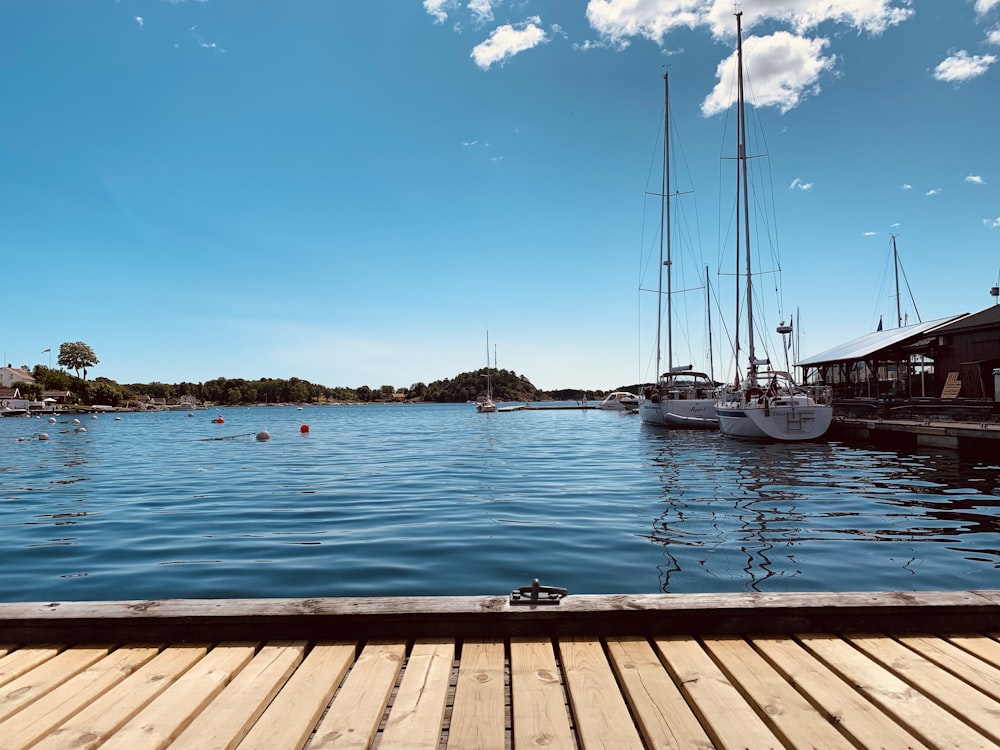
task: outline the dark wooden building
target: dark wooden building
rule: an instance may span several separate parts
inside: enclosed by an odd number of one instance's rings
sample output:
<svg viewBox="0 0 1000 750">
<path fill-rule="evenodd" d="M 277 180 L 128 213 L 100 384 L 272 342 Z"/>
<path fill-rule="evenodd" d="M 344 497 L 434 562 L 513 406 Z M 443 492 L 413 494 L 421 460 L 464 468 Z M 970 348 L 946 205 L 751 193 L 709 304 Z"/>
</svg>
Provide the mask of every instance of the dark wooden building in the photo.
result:
<svg viewBox="0 0 1000 750">
<path fill-rule="evenodd" d="M 964 398 L 993 400 L 997 398 L 993 370 L 1000 367 L 1000 305 L 995 305 L 977 313 L 960 315 L 867 334 L 797 363 L 802 370 L 804 382 L 821 383 L 833 386 L 835 398 Z"/>
</svg>

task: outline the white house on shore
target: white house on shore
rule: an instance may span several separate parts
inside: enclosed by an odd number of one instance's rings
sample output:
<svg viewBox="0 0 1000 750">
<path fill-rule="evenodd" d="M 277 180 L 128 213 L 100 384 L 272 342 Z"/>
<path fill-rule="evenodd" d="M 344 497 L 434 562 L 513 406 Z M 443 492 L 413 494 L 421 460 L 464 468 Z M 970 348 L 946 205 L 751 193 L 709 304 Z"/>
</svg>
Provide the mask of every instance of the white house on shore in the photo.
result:
<svg viewBox="0 0 1000 750">
<path fill-rule="evenodd" d="M 35 383 L 36 381 L 30 371 L 26 368 L 15 368 L 10 363 L 4 367 L 0 367 L 0 388 L 13 388 L 19 383 Z"/>
</svg>

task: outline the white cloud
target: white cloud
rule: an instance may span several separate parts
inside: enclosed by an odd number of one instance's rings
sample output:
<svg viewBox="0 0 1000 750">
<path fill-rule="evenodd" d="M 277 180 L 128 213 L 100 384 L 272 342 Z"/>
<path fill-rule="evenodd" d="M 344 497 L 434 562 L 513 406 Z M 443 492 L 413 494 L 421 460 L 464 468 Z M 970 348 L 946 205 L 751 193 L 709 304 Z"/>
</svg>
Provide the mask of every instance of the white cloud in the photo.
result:
<svg viewBox="0 0 1000 750">
<path fill-rule="evenodd" d="M 592 28 L 615 45 L 627 44 L 627 37 L 641 36 L 660 44 L 668 32 L 679 27 L 694 28 L 704 23 L 707 4 L 704 0 L 589 0 L 585 14 Z"/>
<path fill-rule="evenodd" d="M 941 194 L 942 190 L 939 188 L 934 188 L 929 190 L 925 193 L 925 197 L 935 196 Z"/>
<path fill-rule="evenodd" d="M 447 19 L 449 10 L 455 6 L 454 0 L 423 0 L 423 5 L 426 12 L 433 17 L 436 23 L 444 23 Z"/>
<path fill-rule="evenodd" d="M 983 222 L 986 227 L 991 228 L 1000 228 L 1000 217 L 993 219 L 984 219 Z"/>
<path fill-rule="evenodd" d="M 933 71 L 933 77 L 937 80 L 954 83 L 966 81 L 981 76 L 997 61 L 997 57 L 993 55 L 972 55 L 964 50 L 959 50 L 940 63 Z"/>
<path fill-rule="evenodd" d="M 912 189 L 912 185 L 908 183 L 904 183 L 900 185 L 900 189 L 905 190 L 910 190 Z"/>
<path fill-rule="evenodd" d="M 467 7 L 472 12 L 476 22 L 481 24 L 492 21 L 494 17 L 493 10 L 493 6 L 499 0 L 469 0 Z"/>
<path fill-rule="evenodd" d="M 489 38 L 475 47 L 470 55 L 478 66 L 484 70 L 488 69 L 495 63 L 505 64 L 506 60 L 521 52 L 535 47 L 548 41 L 545 32 L 539 25 L 541 21 L 537 15 L 516 26 L 507 24 L 495 28 Z"/>
<path fill-rule="evenodd" d="M 976 13 L 980 16 L 985 14 L 995 7 L 1000 6 L 1000 0 L 976 0 L 975 7 Z"/>
<path fill-rule="evenodd" d="M 876 236 L 880 233 L 879 232 L 873 231 L 867 231 L 862 233 L 864 237 L 865 236 Z"/>
<path fill-rule="evenodd" d="M 137 15 L 134 19 L 137 23 L 141 31 L 144 25 L 144 21 L 143 17 Z"/>
<path fill-rule="evenodd" d="M 983 177 L 979 175 L 973 175 L 971 174 L 965 177 L 965 181 L 971 183 L 975 184 L 984 185 L 985 181 Z"/>
<path fill-rule="evenodd" d="M 803 181 L 799 178 L 794 178 L 789 187 L 789 189 L 793 190 L 808 191 L 813 187 L 813 183 L 808 183 Z"/>
<path fill-rule="evenodd" d="M 769 2 L 747 3 L 743 15 L 744 32 L 767 21 L 778 21 L 788 25 L 799 35 L 829 21 L 850 26 L 861 32 L 877 35 L 908 20 L 914 13 L 909 0 L 844 0 L 770 0 Z M 713 34 L 720 38 L 727 38 L 735 34 L 732 0 L 712 0 L 708 18 Z"/>
<path fill-rule="evenodd" d="M 988 30 L 986 37 L 986 42 L 989 44 L 1000 46 L 1000 27 Z"/>
<path fill-rule="evenodd" d="M 765 37 L 748 37 L 743 43 L 746 78 L 752 93 L 750 98 L 757 107 L 775 106 L 783 113 L 795 108 L 806 96 L 820 93 L 818 80 L 822 72 L 833 69 L 836 60 L 835 56 L 824 57 L 822 53 L 829 43 L 826 39 L 809 39 L 781 31 Z M 716 71 L 717 84 L 700 106 L 704 115 L 709 116 L 728 110 L 736 97 L 737 54 L 735 50 L 729 57 L 718 64 Z"/>
</svg>

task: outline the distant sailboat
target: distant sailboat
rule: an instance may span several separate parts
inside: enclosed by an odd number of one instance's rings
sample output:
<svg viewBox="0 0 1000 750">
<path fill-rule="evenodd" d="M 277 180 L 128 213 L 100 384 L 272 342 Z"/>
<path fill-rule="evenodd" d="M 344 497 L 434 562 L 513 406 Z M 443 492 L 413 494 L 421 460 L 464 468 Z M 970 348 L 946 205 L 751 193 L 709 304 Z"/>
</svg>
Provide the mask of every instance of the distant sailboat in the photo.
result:
<svg viewBox="0 0 1000 750">
<path fill-rule="evenodd" d="M 788 335 L 792 333 L 792 326 L 783 323 L 776 329 L 785 342 L 786 371 L 770 370 L 770 360 L 757 358 L 755 351 L 753 317 L 753 278 L 751 264 L 747 162 L 741 12 L 737 12 L 737 38 L 738 100 L 737 119 L 739 172 L 737 182 L 737 206 L 742 200 L 746 285 L 746 304 L 748 359 L 746 377 L 740 382 L 738 361 L 736 382 L 725 392 L 716 405 L 720 430 L 725 435 L 742 438 L 784 441 L 799 441 L 819 438 L 825 434 L 832 420 L 829 388 L 810 393 L 796 384 L 788 368 Z M 739 258 L 740 236 L 737 230 L 737 254 Z M 738 330 L 736 352 L 739 352 Z"/>
<path fill-rule="evenodd" d="M 489 340 L 487 331 L 486 347 L 487 355 L 487 364 L 485 376 L 486 380 L 486 393 L 478 397 L 476 403 L 477 411 L 481 413 L 491 413 L 496 411 L 496 406 L 493 400 L 492 384 L 491 377 L 489 351 Z"/>
<path fill-rule="evenodd" d="M 656 385 L 643 389 L 639 399 L 639 413 L 643 423 L 657 426 L 713 429 L 719 426 L 715 411 L 715 384 L 706 374 L 694 371 L 691 365 L 674 367 L 673 362 L 672 270 L 672 233 L 669 167 L 669 85 L 668 74 L 664 74 L 665 117 L 664 122 L 664 159 L 661 204 L 660 252 L 657 312 L 656 368 L 658 375 Z M 666 294 L 667 370 L 660 375 L 661 359 L 662 299 L 663 271 L 665 267 L 667 282 Z"/>
</svg>

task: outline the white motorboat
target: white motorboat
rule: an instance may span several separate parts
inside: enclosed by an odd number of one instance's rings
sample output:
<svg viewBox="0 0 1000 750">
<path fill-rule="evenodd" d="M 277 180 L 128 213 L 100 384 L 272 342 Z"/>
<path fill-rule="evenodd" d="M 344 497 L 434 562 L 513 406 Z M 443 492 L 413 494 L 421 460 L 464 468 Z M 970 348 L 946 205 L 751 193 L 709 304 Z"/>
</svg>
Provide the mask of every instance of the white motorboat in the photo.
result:
<svg viewBox="0 0 1000 750">
<path fill-rule="evenodd" d="M 597 407 L 601 409 L 633 412 L 637 410 L 640 397 L 633 393 L 625 391 L 614 391 L 607 396 Z"/>
</svg>

